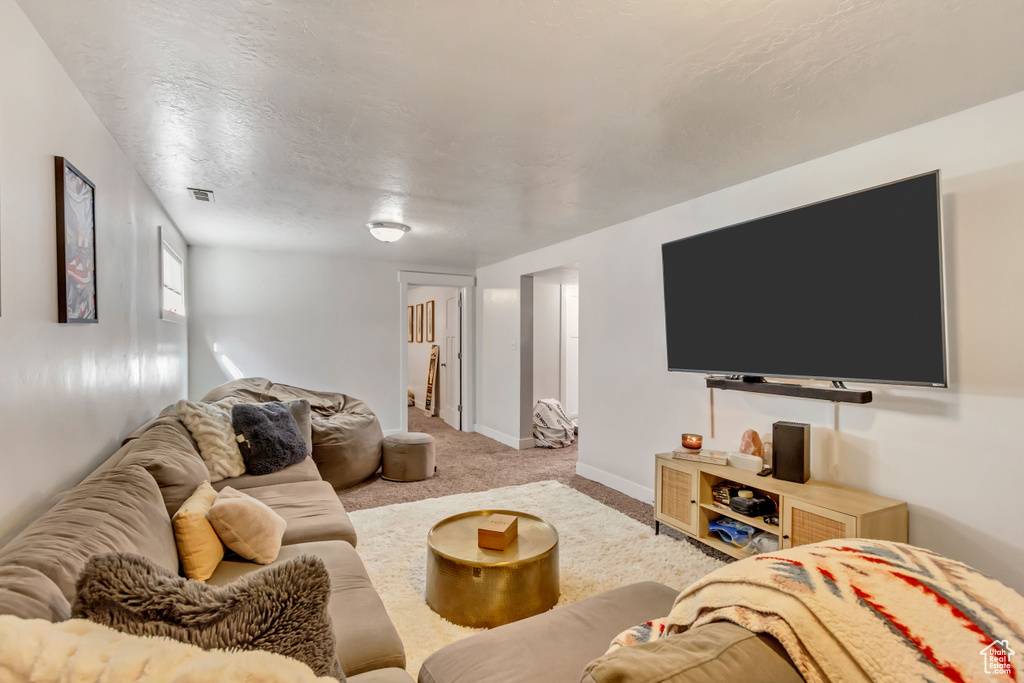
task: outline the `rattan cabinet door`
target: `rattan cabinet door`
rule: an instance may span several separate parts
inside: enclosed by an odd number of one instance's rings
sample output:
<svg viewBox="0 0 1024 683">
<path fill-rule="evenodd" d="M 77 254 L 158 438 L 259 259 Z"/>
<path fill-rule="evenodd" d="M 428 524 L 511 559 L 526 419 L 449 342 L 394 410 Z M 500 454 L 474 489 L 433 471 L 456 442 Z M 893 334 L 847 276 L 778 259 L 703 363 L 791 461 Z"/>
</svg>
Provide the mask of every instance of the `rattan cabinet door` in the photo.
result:
<svg viewBox="0 0 1024 683">
<path fill-rule="evenodd" d="M 840 538 L 857 537 L 857 521 L 856 517 L 817 506 L 797 500 L 792 500 L 788 497 L 783 498 L 782 547 L 786 548 Z"/>
<path fill-rule="evenodd" d="M 657 472 L 656 493 L 657 519 L 685 532 L 697 535 L 697 484 L 699 477 L 698 470 L 679 465 L 675 466 L 659 462 Z"/>
</svg>

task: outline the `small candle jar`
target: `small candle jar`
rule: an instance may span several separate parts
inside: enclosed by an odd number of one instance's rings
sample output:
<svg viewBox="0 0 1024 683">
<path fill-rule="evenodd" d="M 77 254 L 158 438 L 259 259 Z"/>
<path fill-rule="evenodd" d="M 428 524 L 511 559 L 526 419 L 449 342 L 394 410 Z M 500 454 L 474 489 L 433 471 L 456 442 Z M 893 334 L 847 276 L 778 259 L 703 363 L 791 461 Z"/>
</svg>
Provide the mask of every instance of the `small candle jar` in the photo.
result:
<svg viewBox="0 0 1024 683">
<path fill-rule="evenodd" d="M 682 447 L 692 450 L 700 450 L 702 447 L 702 436 L 698 434 L 684 433 L 682 436 Z"/>
</svg>

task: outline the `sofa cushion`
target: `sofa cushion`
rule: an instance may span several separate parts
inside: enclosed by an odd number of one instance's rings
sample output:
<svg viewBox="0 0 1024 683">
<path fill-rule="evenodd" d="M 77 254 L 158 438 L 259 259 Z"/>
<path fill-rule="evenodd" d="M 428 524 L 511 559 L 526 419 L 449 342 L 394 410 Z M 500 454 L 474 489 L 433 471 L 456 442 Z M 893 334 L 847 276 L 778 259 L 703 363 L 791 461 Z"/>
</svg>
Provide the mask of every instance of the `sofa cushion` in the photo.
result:
<svg viewBox="0 0 1024 683">
<path fill-rule="evenodd" d="M 130 434 L 121 442 L 125 444 L 138 439 L 148 431 L 158 425 L 164 424 L 166 425 L 179 426 L 184 432 L 188 433 L 191 440 L 191 435 L 178 416 L 174 403 L 162 409 L 158 415 L 145 423 Z M 198 445 L 193 441 L 193 446 L 198 454 Z"/>
<path fill-rule="evenodd" d="M 161 567 L 177 573 L 178 560 L 170 519 L 156 481 L 140 466 L 122 464 L 74 487 L 63 500 L 31 524 L 0 551 L 0 567 L 15 566 L 31 568 L 52 581 L 68 603 L 61 610 L 61 618 L 68 618 L 79 574 L 91 555 L 119 551 L 143 555 Z M 53 601 L 46 597 L 53 594 L 48 589 L 40 595 L 46 605 Z"/>
<path fill-rule="evenodd" d="M 239 401 L 233 398 L 213 403 L 188 401 L 184 399 L 178 401 L 175 405 L 176 411 L 198 445 L 200 453 L 209 471 L 211 481 L 218 481 L 226 478 L 239 476 L 245 473 L 245 465 L 237 443 L 231 417 L 231 407 Z"/>
<path fill-rule="evenodd" d="M 102 462 L 85 477 L 82 481 L 87 481 L 101 475 L 101 474 L 118 466 L 124 459 L 134 448 L 135 441 L 123 443 L 121 447 Z"/>
<path fill-rule="evenodd" d="M 138 465 L 146 469 L 159 485 L 168 514 L 172 517 L 201 483 L 210 479 L 210 475 L 188 432 L 182 423 L 175 418 L 172 422 L 168 420 L 154 425 L 135 440 L 131 451 L 121 463 Z"/>
<path fill-rule="evenodd" d="M 403 669 L 388 667 L 390 668 L 378 669 L 347 678 L 348 683 L 415 683 L 413 678 Z"/>
<path fill-rule="evenodd" d="M 198 581 L 206 581 L 224 557 L 224 545 L 208 519 L 208 512 L 219 495 L 205 480 L 171 518 L 180 561 L 185 574 L 188 578 Z"/>
<path fill-rule="evenodd" d="M 211 483 L 215 490 L 221 490 L 228 486 L 240 490 L 247 490 L 251 488 L 305 481 L 313 481 L 318 482 L 322 480 L 316 465 L 312 458 L 308 457 L 298 463 L 273 473 L 265 475 L 251 475 L 247 474 L 240 476 Z"/>
<path fill-rule="evenodd" d="M 42 619 L 50 621 L 60 621 L 68 618 L 70 611 L 68 601 L 53 581 L 36 569 L 14 565 L 0 566 L 0 615 L 14 615 L 24 619 Z"/>
<path fill-rule="evenodd" d="M 338 646 L 338 658 L 347 677 L 368 671 L 390 667 L 405 668 L 406 660 L 401 640 L 369 578 L 359 556 L 350 544 L 338 541 L 323 541 L 282 547 L 279 557 L 272 567 L 304 554 L 314 554 L 324 561 L 331 579 L 331 594 L 329 609 Z M 221 564 L 207 583 L 211 585 L 224 585 L 261 568 L 253 563 L 226 561 Z"/>
<path fill-rule="evenodd" d="M 268 506 L 247 494 L 228 487 L 220 492 L 208 513 L 208 518 L 213 528 L 225 545 L 243 558 L 262 564 L 269 564 L 277 558 L 288 523 Z"/>
<path fill-rule="evenodd" d="M 300 482 L 246 489 L 245 493 L 264 503 L 286 520 L 287 526 L 282 543 L 286 545 L 318 541 L 335 540 L 346 541 L 355 547 L 357 539 L 355 528 L 337 494 L 326 481 Z"/>
<path fill-rule="evenodd" d="M 307 456 L 312 454 L 312 433 L 311 408 L 308 400 L 301 399 L 287 402 L 285 404 L 294 419 L 305 444 Z"/>
<path fill-rule="evenodd" d="M 226 586 L 207 586 L 178 576 L 156 566 L 146 558 L 133 554 L 109 553 L 92 557 L 82 572 L 72 610 L 72 617 L 85 619 L 134 635 L 167 637 L 208 649 L 264 650 L 298 659 L 319 675 L 343 679 L 336 653 L 337 647 L 327 608 L 330 595 L 330 580 L 322 559 L 312 555 L 306 555 L 247 576 Z"/>
<path fill-rule="evenodd" d="M 247 473 L 258 475 L 270 474 L 300 462 L 310 454 L 309 448 L 299 429 L 297 422 L 288 406 L 280 401 L 260 404 L 239 403 L 232 407 L 232 422 L 238 446 L 244 460 Z M 306 403 L 306 412 L 308 418 L 308 403 Z"/>
<path fill-rule="evenodd" d="M 419 683 L 533 683 L 537 681 L 579 681 L 584 669 L 590 661 L 606 652 L 612 639 L 622 631 L 639 623 L 664 616 L 670 611 L 679 591 L 655 582 L 643 582 L 612 590 L 596 596 L 555 608 L 551 611 L 475 635 L 446 646 L 426 659 L 419 672 Z"/>
<path fill-rule="evenodd" d="M 647 683 L 655 680 L 661 683 L 715 683 L 721 681 L 742 681 L 746 683 L 802 683 L 803 679 L 780 644 L 771 637 L 756 634 L 738 625 L 727 622 L 716 622 L 653 642 L 619 648 L 596 659 L 587 666 L 581 683 Z"/>
</svg>

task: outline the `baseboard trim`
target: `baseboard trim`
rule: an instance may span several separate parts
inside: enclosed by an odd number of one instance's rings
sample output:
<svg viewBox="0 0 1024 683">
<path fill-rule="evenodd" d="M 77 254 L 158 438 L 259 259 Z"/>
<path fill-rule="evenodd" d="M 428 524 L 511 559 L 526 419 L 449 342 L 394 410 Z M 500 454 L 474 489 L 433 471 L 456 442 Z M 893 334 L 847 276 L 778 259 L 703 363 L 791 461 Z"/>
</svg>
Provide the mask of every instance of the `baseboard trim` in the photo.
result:
<svg viewBox="0 0 1024 683">
<path fill-rule="evenodd" d="M 654 499 L 654 493 L 653 489 L 642 486 L 619 476 L 581 462 L 577 462 L 576 471 L 578 475 L 617 490 L 631 497 L 653 505 Z"/>
<path fill-rule="evenodd" d="M 475 427 L 475 431 L 503 444 L 512 448 L 521 450 L 521 440 L 488 427 L 477 424 Z"/>
<path fill-rule="evenodd" d="M 532 437 L 526 438 L 519 439 L 518 449 L 523 450 L 533 448 L 536 446 L 536 440 Z"/>
</svg>

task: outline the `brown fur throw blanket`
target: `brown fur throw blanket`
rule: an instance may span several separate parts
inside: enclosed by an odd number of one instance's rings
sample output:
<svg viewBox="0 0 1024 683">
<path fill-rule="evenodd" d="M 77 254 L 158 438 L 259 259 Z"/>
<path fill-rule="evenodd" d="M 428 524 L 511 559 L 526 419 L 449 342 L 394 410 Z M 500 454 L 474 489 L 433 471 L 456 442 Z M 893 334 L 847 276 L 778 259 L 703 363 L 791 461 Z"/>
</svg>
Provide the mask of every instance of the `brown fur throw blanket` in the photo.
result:
<svg viewBox="0 0 1024 683">
<path fill-rule="evenodd" d="M 308 555 L 254 572 L 226 586 L 218 587 L 179 577 L 137 555 L 111 553 L 91 557 L 80 575 L 71 614 L 133 635 L 163 636 L 206 649 L 264 650 L 293 658 L 306 664 L 318 675 L 345 680 L 336 653 L 336 643 L 327 607 L 330 594 L 330 577 L 321 559 Z"/>
</svg>

